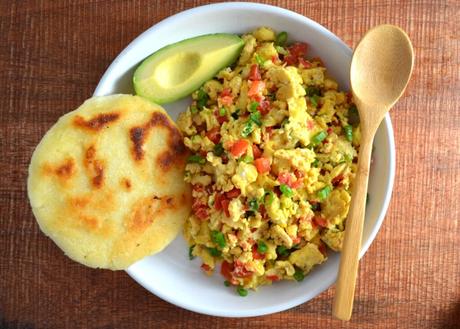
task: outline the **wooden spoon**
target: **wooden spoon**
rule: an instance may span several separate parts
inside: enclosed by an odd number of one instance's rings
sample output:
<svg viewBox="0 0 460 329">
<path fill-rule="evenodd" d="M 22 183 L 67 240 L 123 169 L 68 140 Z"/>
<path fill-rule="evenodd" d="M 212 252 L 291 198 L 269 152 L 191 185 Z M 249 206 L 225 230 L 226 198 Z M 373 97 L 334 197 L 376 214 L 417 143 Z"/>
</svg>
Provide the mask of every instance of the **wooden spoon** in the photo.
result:
<svg viewBox="0 0 460 329">
<path fill-rule="evenodd" d="M 382 120 L 386 114 L 402 95 L 406 87 L 412 72 L 414 61 L 413 49 L 409 38 L 405 32 L 398 27 L 391 25 L 380 25 L 369 30 L 359 43 L 355 50 L 353 55 L 350 73 L 351 84 L 354 101 L 358 109 L 360 117 L 361 140 L 359 152 L 357 173 L 353 183 L 353 188 L 350 208 L 347 220 L 335 296 L 333 304 L 333 314 L 336 318 L 349 321 L 352 311 L 354 294 L 362 236 L 371 152 L 374 135 Z"/>
</svg>

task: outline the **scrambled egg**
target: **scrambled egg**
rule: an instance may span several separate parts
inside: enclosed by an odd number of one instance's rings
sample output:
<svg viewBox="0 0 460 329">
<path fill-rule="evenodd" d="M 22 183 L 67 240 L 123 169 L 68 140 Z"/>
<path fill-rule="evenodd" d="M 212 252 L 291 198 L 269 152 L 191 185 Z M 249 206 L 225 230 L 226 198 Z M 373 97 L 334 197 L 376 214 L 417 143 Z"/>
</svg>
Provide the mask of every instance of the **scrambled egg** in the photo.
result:
<svg viewBox="0 0 460 329">
<path fill-rule="evenodd" d="M 178 124 L 184 136 L 184 142 L 193 154 L 187 161 L 185 180 L 193 185 L 193 211 L 185 226 L 185 236 L 190 246 L 190 257 L 201 257 L 203 270 L 209 274 L 220 264 L 220 271 L 228 284 L 244 288 L 253 288 L 284 279 L 301 281 L 313 267 L 326 261 L 328 250 L 341 251 L 346 219 L 350 202 L 350 189 L 355 174 L 360 135 L 357 112 L 349 94 L 339 91 L 337 83 L 329 77 L 320 59 L 306 59 L 307 45 L 298 42 L 286 47 L 272 29 L 263 27 L 242 37 L 246 44 L 235 67 L 225 68 L 193 94 L 193 104 L 179 116 Z"/>
</svg>

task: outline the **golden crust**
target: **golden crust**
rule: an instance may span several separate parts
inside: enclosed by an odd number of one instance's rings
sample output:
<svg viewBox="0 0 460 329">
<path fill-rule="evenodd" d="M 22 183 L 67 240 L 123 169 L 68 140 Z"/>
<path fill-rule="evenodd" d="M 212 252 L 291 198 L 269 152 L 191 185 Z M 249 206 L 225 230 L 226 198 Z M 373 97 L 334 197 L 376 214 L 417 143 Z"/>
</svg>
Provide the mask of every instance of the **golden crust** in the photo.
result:
<svg viewBox="0 0 460 329">
<path fill-rule="evenodd" d="M 191 203 L 190 187 L 182 180 L 187 154 L 180 132 L 161 107 L 137 96 L 123 95 L 92 97 L 76 110 L 65 115 L 46 133 L 34 152 L 29 169 L 28 192 L 33 211 L 42 231 L 47 235 L 72 259 L 88 266 L 113 269 L 124 269 L 141 258 L 160 251 L 176 237 L 190 211 Z"/>
</svg>

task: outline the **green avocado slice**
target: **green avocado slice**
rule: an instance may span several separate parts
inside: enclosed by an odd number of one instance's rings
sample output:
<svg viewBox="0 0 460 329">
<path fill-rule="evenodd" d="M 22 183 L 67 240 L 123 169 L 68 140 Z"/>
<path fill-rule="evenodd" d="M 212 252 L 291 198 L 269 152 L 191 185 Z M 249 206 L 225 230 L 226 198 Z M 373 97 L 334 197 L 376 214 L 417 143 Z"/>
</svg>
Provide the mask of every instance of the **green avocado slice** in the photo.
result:
<svg viewBox="0 0 460 329">
<path fill-rule="evenodd" d="M 205 82 L 210 79 L 222 69 L 236 61 L 244 45 L 244 41 L 239 36 L 232 34 L 219 33 L 200 36 L 188 39 L 172 44 L 160 49 L 145 59 L 136 70 L 133 77 L 133 83 L 136 94 L 159 104 L 170 103 L 186 96 L 196 90 Z"/>
</svg>

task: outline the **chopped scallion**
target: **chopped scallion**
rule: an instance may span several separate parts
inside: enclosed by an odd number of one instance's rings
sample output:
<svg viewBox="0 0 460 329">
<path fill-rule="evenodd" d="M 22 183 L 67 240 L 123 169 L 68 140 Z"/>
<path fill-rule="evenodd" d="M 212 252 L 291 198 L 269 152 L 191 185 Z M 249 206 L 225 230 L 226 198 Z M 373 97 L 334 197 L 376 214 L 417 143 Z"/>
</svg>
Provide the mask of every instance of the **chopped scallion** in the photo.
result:
<svg viewBox="0 0 460 329">
<path fill-rule="evenodd" d="M 189 254 L 189 260 L 193 260 L 195 257 L 193 254 L 193 250 L 195 246 L 196 245 L 193 245 L 189 247 L 189 251 L 188 256 Z"/>
<path fill-rule="evenodd" d="M 250 103 L 249 110 L 250 112 L 254 112 L 258 110 L 257 109 L 259 106 L 260 105 L 259 102 L 254 101 Z"/>
<path fill-rule="evenodd" d="M 210 255 L 214 257 L 218 257 L 221 256 L 222 252 L 216 248 L 207 248 L 209 253 L 210 253 Z"/>
<path fill-rule="evenodd" d="M 288 36 L 287 32 L 283 31 L 276 36 L 275 44 L 278 46 L 284 46 L 286 44 L 288 37 Z"/>
<path fill-rule="evenodd" d="M 226 114 L 227 113 L 225 108 L 220 108 L 219 111 L 219 115 L 221 116 L 225 116 Z"/>
<path fill-rule="evenodd" d="M 280 189 L 283 195 L 285 195 L 287 197 L 291 197 L 293 195 L 293 191 L 292 190 L 289 186 L 285 184 L 281 184 L 280 187 Z"/>
<path fill-rule="evenodd" d="M 351 142 L 352 142 L 353 138 L 353 133 L 352 126 L 350 125 L 346 125 L 348 126 L 343 127 L 345 136 L 348 141 Z"/>
<path fill-rule="evenodd" d="M 326 186 L 318 191 L 317 192 L 317 197 L 322 201 L 326 199 L 329 195 L 331 193 L 332 189 L 330 186 Z"/>
<path fill-rule="evenodd" d="M 258 211 L 259 207 L 259 203 L 258 203 L 257 199 L 253 199 L 249 201 L 249 208 L 250 210 L 255 212 Z"/>
<path fill-rule="evenodd" d="M 221 156 L 223 154 L 224 150 L 222 143 L 219 143 L 214 146 L 213 151 L 216 156 Z"/>
<path fill-rule="evenodd" d="M 203 157 L 199 155 L 192 155 L 188 157 L 187 161 L 188 163 L 192 163 L 205 164 L 206 163 L 206 159 Z"/>
<path fill-rule="evenodd" d="M 251 113 L 249 117 L 249 119 L 257 125 L 260 126 L 262 125 L 262 122 L 260 121 L 261 113 L 258 111 Z"/>
<path fill-rule="evenodd" d="M 224 248 L 226 245 L 225 237 L 223 233 L 219 231 L 213 230 L 211 233 L 211 238 L 213 242 L 217 244 L 220 248 Z"/>
<path fill-rule="evenodd" d="M 241 133 L 241 134 L 243 137 L 247 137 L 251 134 L 254 129 L 254 127 L 252 123 L 252 121 L 248 121 L 244 127 Z"/>
<path fill-rule="evenodd" d="M 293 276 L 295 280 L 299 282 L 303 280 L 305 276 L 303 272 L 303 271 L 299 270 L 301 269 L 296 269 L 294 274 Z"/>
<path fill-rule="evenodd" d="M 257 244 L 257 250 L 259 253 L 264 254 L 268 251 L 268 248 L 264 241 L 260 240 L 259 240 Z"/>
<path fill-rule="evenodd" d="M 311 142 L 312 145 L 315 146 L 319 145 L 327 136 L 327 132 L 323 131 L 321 131 L 312 137 Z"/>
</svg>

